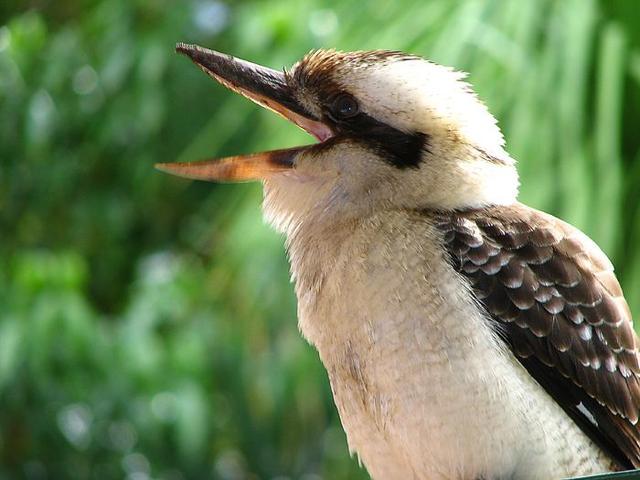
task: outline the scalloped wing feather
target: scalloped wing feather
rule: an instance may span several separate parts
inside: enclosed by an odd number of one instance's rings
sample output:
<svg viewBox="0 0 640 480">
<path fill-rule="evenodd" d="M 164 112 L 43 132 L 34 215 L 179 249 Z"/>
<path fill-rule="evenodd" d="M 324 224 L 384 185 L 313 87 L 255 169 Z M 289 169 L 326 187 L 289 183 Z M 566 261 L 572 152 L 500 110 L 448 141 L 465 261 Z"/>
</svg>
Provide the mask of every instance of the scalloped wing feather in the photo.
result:
<svg viewBox="0 0 640 480">
<path fill-rule="evenodd" d="M 608 258 L 585 234 L 552 216 L 520 204 L 467 211 L 439 213 L 436 220 L 455 269 L 469 281 L 478 300 L 484 307 L 497 330 L 521 363 L 587 434 L 624 467 L 640 467 L 640 433 L 638 421 L 640 409 L 640 365 L 637 348 L 638 339 L 633 329 L 630 311 Z"/>
</svg>

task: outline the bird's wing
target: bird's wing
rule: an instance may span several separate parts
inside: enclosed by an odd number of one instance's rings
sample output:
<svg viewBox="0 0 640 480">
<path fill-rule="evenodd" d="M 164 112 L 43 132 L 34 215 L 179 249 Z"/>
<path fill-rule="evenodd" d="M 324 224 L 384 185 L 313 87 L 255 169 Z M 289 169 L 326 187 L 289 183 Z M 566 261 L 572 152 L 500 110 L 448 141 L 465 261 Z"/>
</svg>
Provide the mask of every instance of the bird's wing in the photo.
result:
<svg viewBox="0 0 640 480">
<path fill-rule="evenodd" d="M 484 307 L 497 330 L 526 369 L 564 409 L 589 436 L 624 467 L 640 467 L 640 369 L 637 337 L 632 327 L 631 314 L 608 258 L 587 236 L 565 222 L 521 204 L 439 214 L 436 220 L 455 269 L 468 279 L 477 298 Z"/>
</svg>

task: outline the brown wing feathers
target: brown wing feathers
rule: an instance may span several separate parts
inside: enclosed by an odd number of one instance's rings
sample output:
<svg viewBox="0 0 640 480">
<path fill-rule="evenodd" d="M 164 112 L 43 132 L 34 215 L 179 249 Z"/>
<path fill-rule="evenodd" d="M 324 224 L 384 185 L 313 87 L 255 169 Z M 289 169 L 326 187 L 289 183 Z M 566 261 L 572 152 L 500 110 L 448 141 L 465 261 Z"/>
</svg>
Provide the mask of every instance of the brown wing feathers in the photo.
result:
<svg viewBox="0 0 640 480">
<path fill-rule="evenodd" d="M 640 369 L 637 350 L 637 338 L 632 327 L 630 312 L 609 261 L 593 242 L 576 229 L 553 217 L 520 204 L 509 206 L 438 214 L 437 223 L 444 235 L 444 242 L 455 268 L 469 280 L 477 297 L 485 307 L 501 335 L 524 366 L 588 434 L 624 466 L 640 466 L 640 432 L 638 426 L 640 407 Z"/>
</svg>

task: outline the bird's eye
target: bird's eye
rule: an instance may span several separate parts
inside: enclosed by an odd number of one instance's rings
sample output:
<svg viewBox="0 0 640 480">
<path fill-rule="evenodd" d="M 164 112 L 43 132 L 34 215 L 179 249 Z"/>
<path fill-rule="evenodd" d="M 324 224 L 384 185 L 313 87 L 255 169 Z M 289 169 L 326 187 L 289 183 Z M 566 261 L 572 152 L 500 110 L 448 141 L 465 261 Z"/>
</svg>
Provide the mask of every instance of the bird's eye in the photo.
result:
<svg viewBox="0 0 640 480">
<path fill-rule="evenodd" d="M 354 97 L 348 94 L 340 94 L 334 101 L 331 108 L 332 112 L 336 119 L 347 119 L 353 117 L 359 113 L 359 107 L 357 102 Z"/>
</svg>

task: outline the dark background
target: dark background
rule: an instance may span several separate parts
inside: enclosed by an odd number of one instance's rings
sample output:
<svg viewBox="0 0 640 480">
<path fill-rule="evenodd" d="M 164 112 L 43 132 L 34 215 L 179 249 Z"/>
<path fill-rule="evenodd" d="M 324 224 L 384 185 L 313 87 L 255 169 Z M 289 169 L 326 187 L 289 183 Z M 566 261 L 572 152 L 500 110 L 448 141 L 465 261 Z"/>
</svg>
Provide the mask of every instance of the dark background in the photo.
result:
<svg viewBox="0 0 640 480">
<path fill-rule="evenodd" d="M 194 160 L 305 143 L 311 140 L 292 125 L 218 86 L 173 49 L 177 41 L 195 42 L 276 68 L 290 65 L 313 47 L 403 49 L 470 72 L 470 80 L 499 119 L 522 177 L 522 200 L 577 225 L 595 239 L 614 261 L 633 312 L 640 315 L 640 9 L 637 1 L 541 0 L 320 2 L 315 0 L 254 1 L 84 0 L 29 1 L 5 0 L 0 3 L 0 479 L 117 479 L 268 478 L 305 480 L 367 478 L 348 454 L 325 374 L 315 352 L 298 336 L 293 296 L 281 239 L 260 221 L 260 185 L 216 185 L 176 179 L 153 170 L 154 162 Z"/>
</svg>

